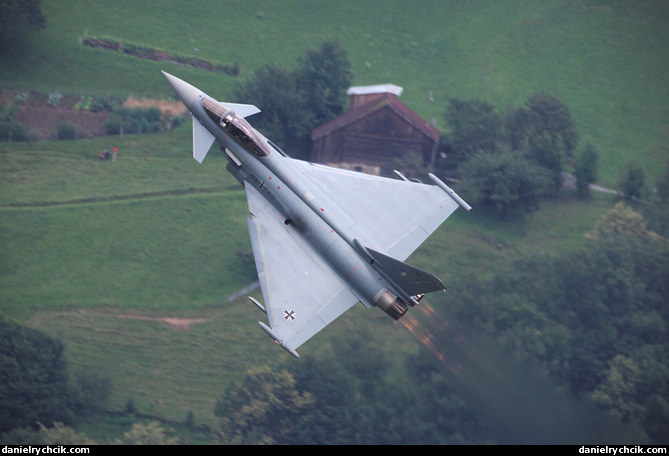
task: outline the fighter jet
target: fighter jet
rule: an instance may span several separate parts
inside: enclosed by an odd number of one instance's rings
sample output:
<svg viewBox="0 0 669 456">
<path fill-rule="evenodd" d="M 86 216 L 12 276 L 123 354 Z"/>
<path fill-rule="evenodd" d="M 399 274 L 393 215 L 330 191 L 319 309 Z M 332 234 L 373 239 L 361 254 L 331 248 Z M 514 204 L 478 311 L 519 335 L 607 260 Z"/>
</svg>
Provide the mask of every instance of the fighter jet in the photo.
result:
<svg viewBox="0 0 669 456">
<path fill-rule="evenodd" d="M 162 72 L 192 115 L 193 158 L 201 164 L 215 140 L 228 161 L 227 170 L 244 186 L 249 210 L 247 222 L 264 305 L 251 296 L 251 301 L 267 315 L 269 324 L 259 321 L 260 327 L 286 351 L 299 359 L 296 349 L 358 302 L 369 308 L 378 307 L 397 321 L 428 292 L 442 291 L 446 288 L 437 276 L 403 262 L 460 206 L 468 211 L 472 208 L 440 179 L 430 173 L 434 186 L 413 181 L 396 172 L 398 179 L 370 175 L 311 163 L 291 158 L 249 124 L 245 118 L 261 111 L 253 105 L 220 102 L 179 78 Z"/>
</svg>

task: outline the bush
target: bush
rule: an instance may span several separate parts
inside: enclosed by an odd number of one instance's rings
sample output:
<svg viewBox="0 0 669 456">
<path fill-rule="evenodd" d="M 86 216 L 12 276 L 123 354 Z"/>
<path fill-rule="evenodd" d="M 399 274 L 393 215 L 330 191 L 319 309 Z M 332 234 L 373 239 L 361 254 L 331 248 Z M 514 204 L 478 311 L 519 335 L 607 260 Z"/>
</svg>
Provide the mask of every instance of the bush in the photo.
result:
<svg viewBox="0 0 669 456">
<path fill-rule="evenodd" d="M 162 124 L 162 114 L 159 108 L 154 107 L 146 108 L 137 107 L 131 108 L 121 106 L 113 110 L 104 125 L 105 131 L 109 134 L 136 133 L 147 133 L 159 131 Z"/>
<path fill-rule="evenodd" d="M 70 122 L 66 121 L 61 121 L 57 126 L 57 138 L 60 140 L 71 140 L 76 138 L 76 129 L 75 125 Z"/>
<path fill-rule="evenodd" d="M 14 121 L 4 121 L 0 120 L 0 140 L 12 142 L 13 141 L 26 141 L 28 138 L 28 129 L 22 123 Z"/>
<path fill-rule="evenodd" d="M 121 133 L 122 125 L 122 119 L 118 117 L 110 116 L 104 123 L 103 127 L 108 134 L 113 135 L 117 135 Z"/>
<path fill-rule="evenodd" d="M 5 107 L 0 107 L 0 141 L 24 141 L 28 139 L 28 130 L 24 125 L 16 120 L 19 108 L 17 103 L 13 103 Z"/>
<path fill-rule="evenodd" d="M 95 413 L 105 409 L 112 391 L 112 383 L 110 378 L 102 375 L 92 370 L 85 370 L 78 373 L 75 377 L 71 392 L 70 401 L 72 406 L 79 414 Z"/>
<path fill-rule="evenodd" d="M 122 101 L 116 98 L 94 98 L 90 104 L 90 111 L 95 112 L 112 111 L 122 104 Z"/>
</svg>

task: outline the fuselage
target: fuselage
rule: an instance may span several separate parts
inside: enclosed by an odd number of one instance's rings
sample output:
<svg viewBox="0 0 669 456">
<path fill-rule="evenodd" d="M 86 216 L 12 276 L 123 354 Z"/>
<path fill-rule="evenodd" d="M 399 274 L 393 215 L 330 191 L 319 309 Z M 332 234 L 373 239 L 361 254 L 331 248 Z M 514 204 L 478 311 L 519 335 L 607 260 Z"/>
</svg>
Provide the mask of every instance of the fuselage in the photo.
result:
<svg viewBox="0 0 669 456">
<path fill-rule="evenodd" d="M 362 245 L 375 247 L 374 240 L 357 226 L 345 210 L 331 200 L 321 187 L 308 176 L 301 172 L 294 159 L 288 157 L 247 122 L 243 117 L 204 93 L 200 93 L 187 107 L 193 115 L 216 139 L 229 162 L 227 169 L 244 185 L 252 185 L 283 215 L 286 228 L 298 230 L 349 287 L 358 299 L 367 307 L 378 306 L 396 319 L 400 318 L 407 310 L 406 302 L 412 305 L 416 303 L 413 298 L 387 281 L 372 265 Z"/>
</svg>

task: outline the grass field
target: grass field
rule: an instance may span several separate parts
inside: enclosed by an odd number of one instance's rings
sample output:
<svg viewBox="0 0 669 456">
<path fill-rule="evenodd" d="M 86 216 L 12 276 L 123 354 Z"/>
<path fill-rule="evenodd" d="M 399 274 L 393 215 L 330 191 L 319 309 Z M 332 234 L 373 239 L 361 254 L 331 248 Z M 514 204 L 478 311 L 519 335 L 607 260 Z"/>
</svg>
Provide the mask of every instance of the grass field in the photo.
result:
<svg viewBox="0 0 669 456">
<path fill-rule="evenodd" d="M 450 97 L 485 99 L 502 110 L 522 104 L 533 91 L 544 90 L 563 100 L 570 109 L 582 139 L 600 148 L 602 185 L 613 186 L 627 162 L 635 159 L 654 178 L 666 164 L 669 109 L 669 3 L 660 1 L 418 1 L 182 1 L 163 2 L 46 0 L 42 2 L 49 26 L 10 51 L 0 52 L 0 88 L 97 95 L 167 97 L 173 96 L 159 69 L 166 69 L 224 100 L 230 92 L 236 78 L 144 60 L 80 46 L 80 37 L 108 36 L 227 64 L 239 63 L 243 77 L 270 60 L 291 67 L 296 58 L 325 39 L 336 38 L 346 47 L 358 85 L 392 82 L 405 88 L 401 99 L 425 118 L 435 117 L 443 129 L 441 115 Z M 197 422 L 213 422 L 212 407 L 224 387 L 250 367 L 289 359 L 256 325 L 263 316 L 244 298 L 228 302 L 227 297 L 256 280 L 246 228 L 244 191 L 225 170 L 225 159 L 212 153 L 202 166 L 190 159 L 190 125 L 184 124 L 170 133 L 70 141 L 0 145 L 0 313 L 63 338 L 71 369 L 93 369 L 114 379 L 113 407 L 120 408 L 130 398 L 140 410 L 180 420 L 191 410 Z M 483 211 L 457 212 L 410 260 L 440 276 L 447 285 L 467 275 L 489 275 L 525 253 L 554 254 L 579 246 L 584 233 L 613 205 L 613 197 L 601 194 L 582 202 L 569 193 L 542 204 L 542 211 L 513 218 L 508 224 Z M 373 344 L 401 344 L 408 353 L 417 349 L 408 333 L 380 312 L 357 306 L 299 351 L 302 356 L 316 355 L 352 333 L 369 333 Z M 117 164 L 97 160 L 97 153 L 115 143 L 121 148 Z M 160 319 L 170 317 L 193 321 L 188 330 Z M 429 298 L 437 306 L 449 305 L 447 293 Z"/>
</svg>

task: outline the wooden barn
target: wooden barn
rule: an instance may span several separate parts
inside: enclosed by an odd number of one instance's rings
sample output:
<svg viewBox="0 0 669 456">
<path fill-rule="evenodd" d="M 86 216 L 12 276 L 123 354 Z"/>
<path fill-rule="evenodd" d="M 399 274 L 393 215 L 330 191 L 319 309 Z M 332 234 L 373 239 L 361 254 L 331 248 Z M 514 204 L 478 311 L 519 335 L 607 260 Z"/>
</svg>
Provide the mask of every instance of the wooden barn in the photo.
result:
<svg viewBox="0 0 669 456">
<path fill-rule="evenodd" d="M 370 86 L 354 87 L 349 89 L 350 105 L 349 110 L 341 116 L 316 128 L 312 133 L 313 146 L 311 156 L 311 161 L 373 174 L 389 175 L 392 171 L 394 160 L 413 153 L 421 156 L 426 164 L 433 164 L 439 141 L 439 133 L 437 129 L 414 112 L 398 99 L 402 92 L 403 88 L 390 84 Z"/>
</svg>

